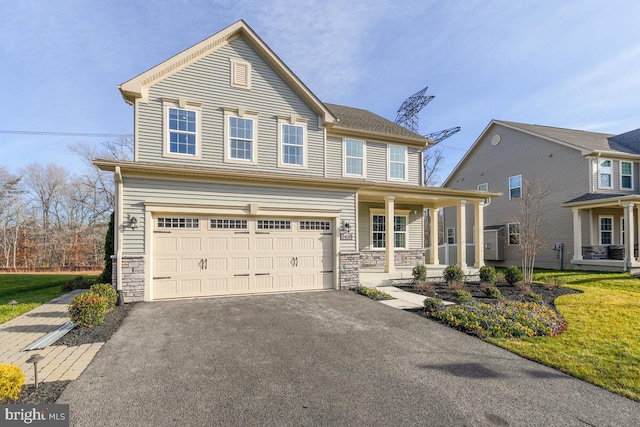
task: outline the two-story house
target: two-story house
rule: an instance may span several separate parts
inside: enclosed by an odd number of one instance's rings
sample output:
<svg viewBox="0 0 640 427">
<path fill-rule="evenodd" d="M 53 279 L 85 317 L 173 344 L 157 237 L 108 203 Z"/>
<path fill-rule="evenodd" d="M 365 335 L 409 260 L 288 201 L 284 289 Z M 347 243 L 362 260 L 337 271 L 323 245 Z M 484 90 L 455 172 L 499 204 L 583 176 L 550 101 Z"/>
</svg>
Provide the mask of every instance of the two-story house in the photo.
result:
<svg viewBox="0 0 640 427">
<path fill-rule="evenodd" d="M 550 193 L 545 202 L 546 208 L 543 235 L 547 243 L 537 256 L 536 266 L 553 269 L 630 270 L 640 267 L 637 261 L 637 230 L 640 226 L 639 201 L 640 129 L 619 135 L 607 134 L 503 121 L 492 120 L 443 184 L 448 187 L 497 191 L 504 193 L 501 197 L 491 199 L 484 209 L 485 236 L 485 262 L 495 266 L 520 265 L 518 203 L 528 182 L 538 179 L 549 185 Z M 454 209 L 446 208 L 445 213 L 445 243 L 439 250 L 446 253 L 445 246 L 456 246 L 458 233 Z"/>
<path fill-rule="evenodd" d="M 124 100 L 134 107 L 134 161 L 94 161 L 99 168 L 115 172 L 117 198 L 114 269 L 114 281 L 125 302 L 169 298 L 341 288 L 359 284 L 361 271 L 373 270 L 392 275 L 397 268 L 426 262 L 423 235 L 423 210 L 452 206 L 479 212 L 478 230 L 482 230 L 482 201 L 495 193 L 422 187 L 422 153 L 431 141 L 366 110 L 322 103 L 245 22 L 240 21 L 119 86 Z M 437 257 L 427 261 L 439 265 Z"/>
</svg>

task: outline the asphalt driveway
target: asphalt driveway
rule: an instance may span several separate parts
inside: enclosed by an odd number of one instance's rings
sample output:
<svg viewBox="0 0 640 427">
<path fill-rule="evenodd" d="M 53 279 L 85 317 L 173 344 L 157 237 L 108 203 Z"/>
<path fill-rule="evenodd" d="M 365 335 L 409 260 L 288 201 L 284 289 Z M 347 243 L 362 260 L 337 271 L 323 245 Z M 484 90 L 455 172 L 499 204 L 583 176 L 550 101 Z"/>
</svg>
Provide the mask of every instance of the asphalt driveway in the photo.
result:
<svg viewBox="0 0 640 427">
<path fill-rule="evenodd" d="M 640 425 L 640 404 L 593 386 L 413 314 L 394 309 L 346 291 L 322 292 L 146 303 L 137 305 L 120 328 L 76 382 L 72 382 L 57 403 L 70 403 L 72 425 L 85 426 L 334 425 L 525 426 L 623 426 Z"/>
</svg>

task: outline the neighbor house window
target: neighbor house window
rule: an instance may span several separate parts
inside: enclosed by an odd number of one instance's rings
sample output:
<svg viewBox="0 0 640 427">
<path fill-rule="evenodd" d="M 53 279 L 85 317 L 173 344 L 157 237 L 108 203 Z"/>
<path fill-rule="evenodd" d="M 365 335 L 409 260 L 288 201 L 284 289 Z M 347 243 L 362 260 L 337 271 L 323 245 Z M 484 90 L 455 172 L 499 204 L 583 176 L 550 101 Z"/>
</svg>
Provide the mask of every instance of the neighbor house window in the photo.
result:
<svg viewBox="0 0 640 427">
<path fill-rule="evenodd" d="M 225 161 L 229 162 L 257 164 L 257 113 L 250 113 L 242 109 L 229 109 L 225 111 L 225 127 L 224 131 L 225 141 Z"/>
<path fill-rule="evenodd" d="M 489 190 L 489 188 L 488 183 L 478 184 L 477 189 L 479 191 L 488 192 Z M 490 200 L 489 198 L 485 198 L 483 203 L 484 205 L 488 205 Z"/>
<path fill-rule="evenodd" d="M 522 198 L 522 178 L 521 174 L 516 176 L 509 177 L 509 198 L 511 199 Z"/>
<path fill-rule="evenodd" d="M 394 145 L 388 145 L 388 178 L 394 180 L 407 180 L 407 147 Z"/>
<path fill-rule="evenodd" d="M 612 188 L 612 161 L 604 159 L 599 161 L 599 188 Z"/>
<path fill-rule="evenodd" d="M 306 158 L 305 148 L 305 127 L 300 125 L 296 125 L 281 123 L 281 156 L 280 161 L 281 165 L 306 166 L 305 156 Z"/>
<path fill-rule="evenodd" d="M 372 247 L 380 249 L 386 247 L 386 215 L 373 214 L 372 217 Z M 394 218 L 394 247 L 400 249 L 406 249 L 408 242 L 407 216 L 401 215 L 396 215 Z"/>
<path fill-rule="evenodd" d="M 345 155 L 344 160 L 344 174 L 347 175 L 361 176 L 361 177 L 365 176 L 365 145 L 364 141 L 351 139 L 345 139 L 344 144 L 344 151 Z"/>
<path fill-rule="evenodd" d="M 168 108 L 168 112 L 169 152 L 175 154 L 196 155 L 196 141 L 197 135 L 196 131 L 197 119 L 197 112 L 193 110 L 182 109 L 178 108 Z"/>
<path fill-rule="evenodd" d="M 624 189 L 633 190 L 633 162 L 620 161 L 620 187 Z"/>
<path fill-rule="evenodd" d="M 508 226 L 508 244 L 511 245 L 519 245 L 520 243 L 520 236 L 519 223 L 509 223 Z"/>
<path fill-rule="evenodd" d="M 455 244 L 455 228 L 447 228 L 447 244 Z"/>
<path fill-rule="evenodd" d="M 609 245 L 613 243 L 612 239 L 613 235 L 613 217 L 609 216 L 599 216 L 600 234 L 600 245 Z"/>
</svg>

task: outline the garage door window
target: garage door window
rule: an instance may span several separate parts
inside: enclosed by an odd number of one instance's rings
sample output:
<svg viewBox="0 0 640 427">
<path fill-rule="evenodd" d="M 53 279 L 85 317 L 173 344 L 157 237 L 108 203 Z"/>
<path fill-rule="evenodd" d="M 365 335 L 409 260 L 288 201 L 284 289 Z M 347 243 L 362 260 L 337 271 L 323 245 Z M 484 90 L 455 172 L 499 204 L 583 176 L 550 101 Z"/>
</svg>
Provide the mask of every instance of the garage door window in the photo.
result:
<svg viewBox="0 0 640 427">
<path fill-rule="evenodd" d="M 199 218 L 172 218 L 164 217 L 157 219 L 157 228 L 182 228 L 195 229 L 199 228 Z"/>
<path fill-rule="evenodd" d="M 248 228 L 247 224 L 247 220 L 237 219 L 210 219 L 210 229 L 246 229 Z"/>
<path fill-rule="evenodd" d="M 257 229 L 262 230 L 291 230 L 291 221 L 285 220 L 257 220 Z"/>
<path fill-rule="evenodd" d="M 331 229 L 330 222 L 328 221 L 300 221 L 299 225 L 299 229 L 302 230 L 329 230 Z"/>
</svg>

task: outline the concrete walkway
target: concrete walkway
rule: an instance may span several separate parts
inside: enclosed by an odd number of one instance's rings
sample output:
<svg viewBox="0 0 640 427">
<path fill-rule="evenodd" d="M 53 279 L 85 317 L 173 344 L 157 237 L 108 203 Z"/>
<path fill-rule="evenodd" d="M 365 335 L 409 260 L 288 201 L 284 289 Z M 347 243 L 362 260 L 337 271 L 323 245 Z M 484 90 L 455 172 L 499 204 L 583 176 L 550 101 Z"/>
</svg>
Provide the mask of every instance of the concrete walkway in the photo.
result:
<svg viewBox="0 0 640 427">
<path fill-rule="evenodd" d="M 424 308 L 424 301 L 427 297 L 402 290 L 393 286 L 382 286 L 375 289 L 388 293 L 394 299 L 390 300 L 381 300 L 380 303 L 399 309 L 409 309 Z M 443 305 L 452 305 L 455 303 L 444 301 Z"/>
<path fill-rule="evenodd" d="M 85 344 L 78 346 L 65 346 L 53 345 L 41 350 L 23 351 L 30 344 L 55 330 L 69 320 L 67 306 L 75 295 L 85 292 L 84 290 L 77 290 L 59 297 L 5 323 L 0 325 L 0 364 L 14 364 L 20 367 L 25 374 L 26 383 L 34 384 L 34 374 L 33 365 L 25 362 L 34 354 L 40 354 L 45 359 L 38 363 L 38 378 L 40 382 L 75 380 L 84 370 L 93 359 L 104 343 Z"/>
</svg>

